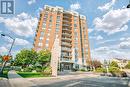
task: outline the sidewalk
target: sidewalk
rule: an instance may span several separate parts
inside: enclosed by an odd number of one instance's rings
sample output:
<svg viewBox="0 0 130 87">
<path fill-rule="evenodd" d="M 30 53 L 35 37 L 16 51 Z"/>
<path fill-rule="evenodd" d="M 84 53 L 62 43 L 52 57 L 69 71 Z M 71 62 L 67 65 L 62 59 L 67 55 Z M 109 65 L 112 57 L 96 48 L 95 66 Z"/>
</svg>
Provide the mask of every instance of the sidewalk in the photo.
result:
<svg viewBox="0 0 130 87">
<path fill-rule="evenodd" d="M 4 78 L 2 79 L 0 79 L 0 87 L 11 87 L 9 83 L 8 79 Z"/>
<path fill-rule="evenodd" d="M 17 71 L 9 71 L 8 76 L 9 82 L 11 86 L 12 87 L 37 87 L 36 84 L 35 84 L 28 80 L 22 77 L 15 72 Z M 1 86 L 0 85 L 0 87 L 1 87 Z"/>
</svg>

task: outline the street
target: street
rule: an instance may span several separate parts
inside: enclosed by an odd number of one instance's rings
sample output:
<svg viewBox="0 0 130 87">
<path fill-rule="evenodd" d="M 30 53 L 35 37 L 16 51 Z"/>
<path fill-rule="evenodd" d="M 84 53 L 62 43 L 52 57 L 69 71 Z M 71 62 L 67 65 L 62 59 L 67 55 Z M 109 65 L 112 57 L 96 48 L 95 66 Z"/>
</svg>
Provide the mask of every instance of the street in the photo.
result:
<svg viewBox="0 0 130 87">
<path fill-rule="evenodd" d="M 36 86 L 41 87 L 129 87 L 128 84 L 128 77 L 127 79 L 125 78 L 109 77 L 91 77 L 89 78 L 78 78 L 80 79 L 68 78 L 67 80 L 61 79 L 55 79 L 41 80 L 43 79 L 38 80 L 34 79 L 36 80 L 30 80 L 36 84 L 39 84 Z"/>
<path fill-rule="evenodd" d="M 58 75 L 58 77 L 49 77 L 33 78 L 23 78 L 20 76 L 14 71 L 10 71 L 8 75 L 9 77 L 8 81 L 7 79 L 0 80 L 0 87 L 129 87 L 130 85 L 130 80 L 127 76 L 126 78 L 115 77 L 99 76 L 98 74 L 90 72 L 77 73 L 73 73 L 61 75 Z"/>
</svg>

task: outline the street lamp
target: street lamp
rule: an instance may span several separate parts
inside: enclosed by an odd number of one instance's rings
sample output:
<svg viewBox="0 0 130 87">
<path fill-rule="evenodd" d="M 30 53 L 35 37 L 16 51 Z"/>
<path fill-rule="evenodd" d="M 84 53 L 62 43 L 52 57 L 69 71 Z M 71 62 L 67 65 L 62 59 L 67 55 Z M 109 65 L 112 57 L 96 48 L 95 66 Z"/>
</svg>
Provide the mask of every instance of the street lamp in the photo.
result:
<svg viewBox="0 0 130 87">
<path fill-rule="evenodd" d="M 130 8 L 130 0 L 129 1 L 129 5 L 128 3 L 127 8 Z"/>
<path fill-rule="evenodd" d="M 1 36 L 6 36 L 12 39 L 13 41 L 10 48 L 7 56 L 10 57 L 8 56 L 12 56 L 10 54 L 15 41 L 15 39 L 9 35 L 5 34 L 1 34 Z M 0 74 L 3 74 L 3 71 L 6 64 L 8 60 L 5 60 L 3 64 L 1 69 Z"/>
</svg>

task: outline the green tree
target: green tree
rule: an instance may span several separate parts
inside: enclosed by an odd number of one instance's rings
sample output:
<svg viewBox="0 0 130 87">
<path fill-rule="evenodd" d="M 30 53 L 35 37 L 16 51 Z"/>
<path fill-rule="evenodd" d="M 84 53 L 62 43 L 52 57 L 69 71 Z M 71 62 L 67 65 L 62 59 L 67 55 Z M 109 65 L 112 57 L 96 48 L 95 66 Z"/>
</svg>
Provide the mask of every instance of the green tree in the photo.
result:
<svg viewBox="0 0 130 87">
<path fill-rule="evenodd" d="M 0 62 L 2 62 L 2 55 L 0 55 Z"/>
<path fill-rule="evenodd" d="M 118 67 L 118 66 L 117 62 L 113 61 L 110 63 L 110 67 Z"/>
<path fill-rule="evenodd" d="M 48 65 L 51 59 L 51 52 L 48 50 L 45 49 L 38 52 L 38 61 L 42 66 L 46 65 L 44 66 L 48 66 Z"/>
<path fill-rule="evenodd" d="M 14 61 L 15 65 L 19 66 L 17 65 L 19 65 L 23 67 L 26 67 L 30 65 L 31 63 L 33 66 L 36 62 L 37 56 L 37 52 L 33 50 L 22 49 L 24 50 L 21 50 L 17 55 L 16 53 L 15 63 Z"/>
<path fill-rule="evenodd" d="M 125 68 L 130 69 L 130 60 L 127 65 L 126 64 Z"/>
</svg>

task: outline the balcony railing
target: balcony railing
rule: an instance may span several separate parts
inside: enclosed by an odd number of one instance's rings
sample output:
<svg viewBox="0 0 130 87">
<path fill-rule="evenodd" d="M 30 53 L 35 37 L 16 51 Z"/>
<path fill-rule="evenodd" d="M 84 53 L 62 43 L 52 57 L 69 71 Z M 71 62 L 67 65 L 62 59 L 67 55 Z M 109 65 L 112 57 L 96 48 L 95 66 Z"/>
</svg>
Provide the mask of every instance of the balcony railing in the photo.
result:
<svg viewBox="0 0 130 87">
<path fill-rule="evenodd" d="M 71 51 L 71 48 L 63 47 L 62 46 L 61 50 L 70 51 Z"/>
<path fill-rule="evenodd" d="M 70 38 L 63 38 L 62 36 L 62 40 L 67 40 L 72 41 L 72 39 Z"/>
<path fill-rule="evenodd" d="M 65 28 L 61 29 L 64 30 L 72 31 L 70 30 L 72 29 Z"/>
<path fill-rule="evenodd" d="M 63 18 L 66 18 L 71 19 L 69 16 L 63 16 Z"/>
<path fill-rule="evenodd" d="M 70 27 L 72 25 L 68 24 L 64 24 L 61 26 L 65 26 Z"/>
<path fill-rule="evenodd" d="M 70 23 L 71 23 L 71 20 L 65 20 L 64 18 L 63 22 Z"/>
<path fill-rule="evenodd" d="M 67 45 L 71 46 L 71 43 L 62 42 L 63 45 Z"/>
<path fill-rule="evenodd" d="M 60 61 L 63 62 L 73 62 L 72 59 L 68 58 L 61 58 Z"/>
<path fill-rule="evenodd" d="M 71 37 L 72 35 L 67 33 L 63 33 L 61 34 L 67 36 Z"/>
</svg>

